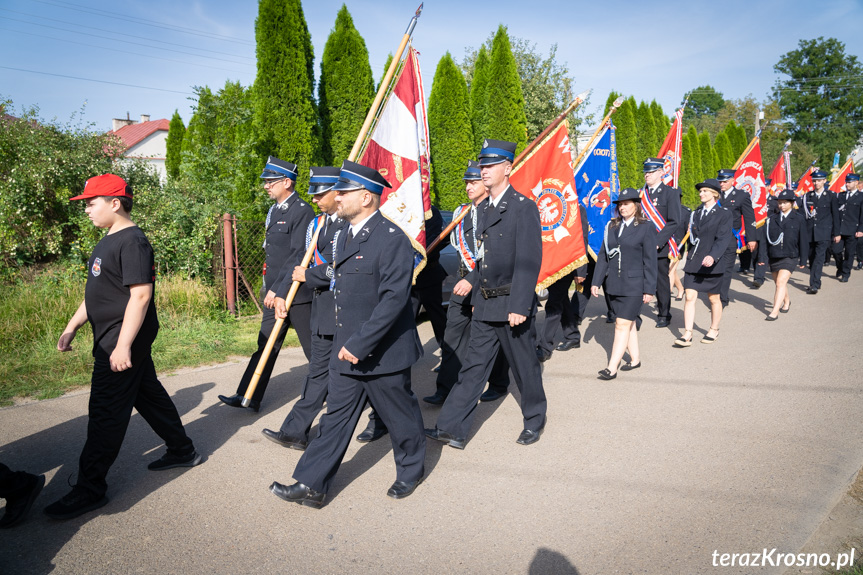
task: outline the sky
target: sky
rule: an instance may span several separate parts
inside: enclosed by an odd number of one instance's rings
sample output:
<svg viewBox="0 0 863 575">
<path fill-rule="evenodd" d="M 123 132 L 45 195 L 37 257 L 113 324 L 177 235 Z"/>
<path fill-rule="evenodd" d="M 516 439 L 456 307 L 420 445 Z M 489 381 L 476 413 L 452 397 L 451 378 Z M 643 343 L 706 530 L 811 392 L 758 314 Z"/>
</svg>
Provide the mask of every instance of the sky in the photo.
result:
<svg viewBox="0 0 863 575">
<path fill-rule="evenodd" d="M 799 40 L 833 36 L 846 44 L 846 52 L 863 59 L 863 4 L 860 0 L 729 0 L 722 2 L 667 0 L 663 2 L 555 0 L 476 2 L 472 1 L 428 0 L 413 36 L 428 92 L 439 58 L 448 50 L 459 63 L 468 50 L 476 49 L 503 23 L 511 35 L 532 42 L 543 55 L 556 43 L 558 61 L 569 67 L 576 93 L 592 88 L 591 110 L 602 106 L 612 89 L 640 100 L 657 100 L 669 115 L 678 107 L 687 91 L 709 83 L 728 98 L 742 98 L 750 94 L 763 101 L 778 77 L 772 68 L 783 54 L 797 47 Z M 176 108 L 187 124 L 191 115 L 193 86 L 222 87 L 228 79 L 250 86 L 256 76 L 254 31 L 258 3 L 251 0 L 111 0 L 0 0 L 0 100 L 13 100 L 11 114 L 35 106 L 44 120 L 109 131 L 112 118 L 170 118 Z M 345 0 L 357 28 L 366 41 L 375 78 L 380 78 L 387 55 L 395 50 L 420 0 Z M 342 2 L 319 0 L 302 4 L 314 47 L 316 81 L 323 48 Z"/>
</svg>

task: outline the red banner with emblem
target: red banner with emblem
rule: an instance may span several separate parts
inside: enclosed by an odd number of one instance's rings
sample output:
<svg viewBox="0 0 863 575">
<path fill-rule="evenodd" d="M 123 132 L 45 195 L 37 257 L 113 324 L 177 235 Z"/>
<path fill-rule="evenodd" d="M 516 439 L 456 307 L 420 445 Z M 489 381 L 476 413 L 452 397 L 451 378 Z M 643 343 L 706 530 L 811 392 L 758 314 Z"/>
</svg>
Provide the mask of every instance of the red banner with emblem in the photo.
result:
<svg viewBox="0 0 863 575">
<path fill-rule="evenodd" d="M 543 248 L 541 269 L 538 279 L 537 290 L 544 289 L 571 271 L 587 262 L 586 253 L 572 166 L 571 148 L 567 122 L 562 122 L 560 126 L 545 138 L 526 158 L 513 168 L 509 182 L 515 189 L 536 202 L 540 214 Z"/>
<path fill-rule="evenodd" d="M 791 180 L 790 171 L 790 151 L 786 150 L 782 152 L 769 176 L 770 181 L 769 190 L 771 194 L 775 196 L 781 191 L 788 187 Z"/>
<path fill-rule="evenodd" d="M 768 215 L 762 158 L 760 143 L 760 139 L 755 137 L 735 164 L 735 187 L 746 191 L 750 196 L 755 214 L 755 226 L 763 225 Z"/>
<path fill-rule="evenodd" d="M 810 166 L 800 179 L 798 182 L 795 192 L 797 196 L 801 196 L 810 191 L 814 191 L 814 184 L 811 175 L 814 167 Z"/>
<path fill-rule="evenodd" d="M 854 173 L 854 165 L 850 157 L 837 175 L 831 182 L 829 188 L 832 191 L 837 194 L 845 190 L 845 179 L 848 174 Z"/>
<path fill-rule="evenodd" d="M 675 119 L 658 153 L 657 157 L 664 160 L 663 174 L 662 178 L 664 183 L 669 186 L 677 188 L 679 179 L 680 165 L 682 157 L 682 119 L 685 108 L 681 108 L 675 114 Z"/>
</svg>

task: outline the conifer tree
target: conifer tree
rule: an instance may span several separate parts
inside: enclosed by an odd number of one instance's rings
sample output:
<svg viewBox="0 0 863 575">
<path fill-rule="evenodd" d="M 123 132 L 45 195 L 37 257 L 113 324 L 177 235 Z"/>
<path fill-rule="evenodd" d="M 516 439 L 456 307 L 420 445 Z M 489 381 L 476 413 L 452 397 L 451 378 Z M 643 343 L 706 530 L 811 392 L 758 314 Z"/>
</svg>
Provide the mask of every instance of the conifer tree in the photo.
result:
<svg viewBox="0 0 863 575">
<path fill-rule="evenodd" d="M 428 106 L 428 118 L 432 169 L 432 189 L 436 205 L 445 210 L 452 210 L 464 201 L 464 185 L 462 179 L 468 160 L 475 157 L 473 134 L 471 128 L 469 99 L 467 85 L 462 73 L 448 52 L 439 60 L 434 78 Z"/>
<path fill-rule="evenodd" d="M 745 131 L 741 132 L 733 119 L 725 127 L 724 131 L 728 137 L 733 158 L 732 163 L 728 168 L 732 168 L 733 164 L 744 150 L 747 144 L 745 135 Z"/>
<path fill-rule="evenodd" d="M 337 14 L 335 25 L 328 38 L 322 55 L 319 91 L 319 106 L 322 136 L 322 159 L 325 164 L 338 166 L 348 157 L 374 98 L 374 82 L 367 49 L 364 40 L 354 26 L 352 18 L 344 4 Z"/>
<path fill-rule="evenodd" d="M 612 91 L 607 98 L 603 114 L 603 118 L 607 115 L 612 106 L 614 101 L 621 95 L 615 91 Z"/>
<path fill-rule="evenodd" d="M 651 113 L 652 112 L 656 128 L 656 134 L 657 140 L 656 147 L 657 153 L 661 147 L 671 127 L 671 123 L 668 117 L 664 112 L 660 104 L 654 100 L 650 104 Z"/>
<path fill-rule="evenodd" d="M 488 102 L 488 90 L 490 69 L 490 57 L 484 44 L 478 52 L 470 89 L 470 114 L 471 124 L 474 136 L 473 147 L 474 155 L 478 155 L 487 132 L 486 113 Z"/>
<path fill-rule="evenodd" d="M 656 143 L 656 127 L 652 112 L 648 105 L 643 100 L 639 105 L 637 109 L 636 121 L 638 137 L 638 157 L 643 160 L 649 157 L 655 157 L 659 147 Z"/>
<path fill-rule="evenodd" d="M 694 184 L 699 183 L 703 180 L 703 165 L 699 137 L 694 126 L 690 125 L 690 126 L 686 134 L 689 138 L 693 151 L 694 156 L 690 157 L 692 170 L 691 175 Z"/>
<path fill-rule="evenodd" d="M 711 178 L 715 178 L 721 165 L 720 157 L 715 146 L 712 146 L 711 151 L 712 149 L 712 154 L 713 160 L 714 170 L 709 177 Z"/>
<path fill-rule="evenodd" d="M 714 148 L 717 152 L 719 163 L 716 167 L 717 171 L 721 169 L 731 169 L 736 159 L 728 135 L 725 131 L 721 131 L 717 136 L 714 143 Z"/>
<path fill-rule="evenodd" d="M 169 131 L 166 140 L 166 155 L 165 166 L 168 177 L 172 179 L 179 177 L 180 171 L 180 165 L 182 157 L 182 148 L 183 140 L 186 130 L 185 126 L 176 108 L 169 125 Z"/>
<path fill-rule="evenodd" d="M 695 174 L 700 173 L 701 168 L 700 163 L 700 159 L 696 153 L 697 146 L 697 142 L 693 146 L 693 140 L 688 133 L 683 135 L 682 141 L 683 151 L 683 158 L 680 181 L 680 188 L 682 192 L 682 202 L 689 207 L 694 208 L 700 204 L 699 195 L 694 185 L 698 182 Z"/>
<path fill-rule="evenodd" d="M 716 174 L 716 169 L 714 163 L 714 154 L 709 135 L 706 130 L 698 136 L 701 155 L 702 171 L 702 179 L 714 178 Z"/>
<path fill-rule="evenodd" d="M 524 107 L 524 100 L 521 84 L 506 28 L 501 24 L 493 40 L 489 68 L 488 101 L 485 117 L 486 134 L 482 137 L 504 140 L 516 143 L 516 154 L 520 153 L 527 144 L 527 123 Z"/>
<path fill-rule="evenodd" d="M 320 162 L 320 127 L 314 98 L 313 47 L 300 0 L 260 0 L 258 16 L 255 23 L 257 72 L 254 88 L 254 124 L 257 137 L 260 169 L 269 153 L 299 166 L 297 190 L 304 195 L 308 184 L 309 167 Z"/>
<path fill-rule="evenodd" d="M 618 163 L 618 171 L 621 188 L 631 187 L 638 188 L 642 186 L 643 180 L 641 166 L 645 158 L 638 158 L 638 152 L 637 129 L 631 99 L 625 99 L 622 104 L 612 116 L 616 130 L 616 147 Z"/>
</svg>

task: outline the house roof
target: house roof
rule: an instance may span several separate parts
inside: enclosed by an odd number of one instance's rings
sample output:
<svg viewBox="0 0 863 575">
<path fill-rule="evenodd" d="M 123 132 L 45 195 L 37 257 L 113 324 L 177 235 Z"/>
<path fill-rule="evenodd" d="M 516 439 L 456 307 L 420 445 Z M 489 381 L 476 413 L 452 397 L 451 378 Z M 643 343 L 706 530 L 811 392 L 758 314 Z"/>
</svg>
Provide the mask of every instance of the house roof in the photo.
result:
<svg viewBox="0 0 863 575">
<path fill-rule="evenodd" d="M 132 147 L 139 143 L 155 132 L 161 130 L 168 131 L 170 122 L 167 118 L 158 120 L 126 125 L 115 131 L 110 131 L 107 133 L 117 135 L 123 142 L 127 149 Z"/>
</svg>

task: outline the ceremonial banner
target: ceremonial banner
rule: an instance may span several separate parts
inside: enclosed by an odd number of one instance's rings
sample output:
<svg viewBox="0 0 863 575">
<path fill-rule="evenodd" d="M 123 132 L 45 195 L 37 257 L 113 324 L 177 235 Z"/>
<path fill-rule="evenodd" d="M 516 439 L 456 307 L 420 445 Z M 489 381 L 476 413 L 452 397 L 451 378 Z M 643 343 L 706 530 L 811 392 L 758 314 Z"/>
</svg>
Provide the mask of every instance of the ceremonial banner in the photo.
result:
<svg viewBox="0 0 863 575">
<path fill-rule="evenodd" d="M 424 94 L 417 52 L 411 47 L 400 70 L 393 81 L 393 87 L 371 132 L 367 143 L 357 162 L 375 169 L 393 186 L 390 190 L 385 188 L 381 200 L 381 213 L 400 227 L 410 239 L 416 253 L 414 276 L 425 267 L 426 255 L 425 220 L 431 216 L 431 205 L 429 193 L 429 164 L 428 133 Z"/>
<path fill-rule="evenodd" d="M 849 157 L 845 164 L 835 177 L 831 182 L 829 188 L 830 190 L 837 194 L 844 191 L 845 181 L 846 176 L 851 173 L 854 173 L 854 165 L 852 159 Z"/>
<path fill-rule="evenodd" d="M 811 175 L 813 171 L 813 166 L 810 166 L 800 179 L 798 182 L 797 188 L 795 192 L 797 196 L 801 196 L 810 191 L 814 191 L 814 184 L 812 180 Z"/>
<path fill-rule="evenodd" d="M 791 151 L 785 150 L 778 159 L 773 169 L 768 177 L 771 181 L 769 188 L 769 193 L 775 196 L 780 192 L 789 186 L 791 180 L 790 161 Z"/>
<path fill-rule="evenodd" d="M 760 140 L 756 136 L 735 164 L 735 187 L 744 190 L 749 194 L 755 214 L 755 225 L 760 227 L 765 221 L 767 217 L 766 189 L 764 178 Z M 742 237 L 739 242 L 745 244 L 746 240 Z M 744 231 L 741 225 L 741 237 Z"/>
<path fill-rule="evenodd" d="M 582 209 L 585 209 L 589 227 L 588 244 L 587 249 L 594 261 L 601 247 L 605 227 L 612 217 L 614 212 L 613 200 L 618 196 L 619 186 L 614 126 L 610 119 L 590 148 L 586 151 L 580 164 L 575 167 L 575 178 L 576 190 Z"/>
<path fill-rule="evenodd" d="M 579 210 L 578 196 L 574 189 L 573 171 L 571 165 L 571 148 L 568 132 L 568 123 L 564 120 L 556 129 L 539 143 L 519 164 L 514 167 L 510 176 L 510 183 L 514 188 L 535 201 L 539 210 L 542 229 L 542 262 L 536 290 L 544 289 L 574 269 L 586 264 L 586 254 Z"/>
<path fill-rule="evenodd" d="M 677 188 L 679 179 L 680 165 L 682 157 L 682 119 L 685 108 L 681 108 L 675 114 L 675 119 L 658 153 L 657 157 L 664 160 L 663 174 L 662 178 L 664 183 L 669 186 Z"/>
</svg>

